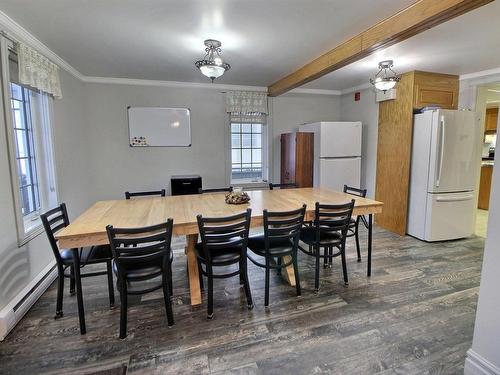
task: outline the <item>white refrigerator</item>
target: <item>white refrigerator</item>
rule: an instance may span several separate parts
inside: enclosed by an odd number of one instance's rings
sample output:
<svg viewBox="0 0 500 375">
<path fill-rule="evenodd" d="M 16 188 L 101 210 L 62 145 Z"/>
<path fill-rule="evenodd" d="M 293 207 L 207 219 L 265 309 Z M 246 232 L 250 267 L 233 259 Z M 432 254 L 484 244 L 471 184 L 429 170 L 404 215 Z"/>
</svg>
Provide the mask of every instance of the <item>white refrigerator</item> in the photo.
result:
<svg viewBox="0 0 500 375">
<path fill-rule="evenodd" d="M 316 187 L 323 187 L 342 192 L 344 184 L 354 187 L 360 188 L 361 162 L 362 126 L 361 122 L 319 122 L 300 125 L 299 131 L 304 132 L 314 132 L 314 158 L 313 185 Z"/>
<path fill-rule="evenodd" d="M 478 144 L 480 133 L 480 127 L 474 112 L 438 109 L 425 112 L 414 116 L 413 140 L 412 150 L 407 233 L 422 240 L 429 241 L 436 241 L 456 239 L 470 236 L 474 233 L 475 201 L 475 189 L 479 163 Z"/>
</svg>

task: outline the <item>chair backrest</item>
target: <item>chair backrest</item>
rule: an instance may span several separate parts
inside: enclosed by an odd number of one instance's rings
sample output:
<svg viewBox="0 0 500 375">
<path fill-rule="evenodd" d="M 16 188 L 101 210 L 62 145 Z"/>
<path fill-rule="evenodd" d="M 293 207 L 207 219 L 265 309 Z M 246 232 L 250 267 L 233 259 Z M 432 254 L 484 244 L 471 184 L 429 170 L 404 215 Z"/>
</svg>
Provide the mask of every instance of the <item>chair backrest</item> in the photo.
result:
<svg viewBox="0 0 500 375">
<path fill-rule="evenodd" d="M 134 268 L 147 267 L 153 264 L 166 266 L 170 258 L 173 223 L 173 219 L 168 219 L 166 222 L 152 226 L 135 228 L 115 228 L 110 224 L 106 228 L 114 260 L 118 263 L 118 270 L 133 266 Z"/>
<path fill-rule="evenodd" d="M 231 192 L 233 191 L 233 187 L 231 186 L 229 187 L 220 188 L 204 189 L 201 188 L 198 190 L 199 194 L 207 193 L 220 192 Z"/>
<path fill-rule="evenodd" d="M 275 183 L 269 183 L 269 188 L 270 190 L 274 190 L 275 188 L 282 189 L 293 188 L 297 188 L 297 184 L 295 183 L 285 183 L 281 184 Z"/>
<path fill-rule="evenodd" d="M 274 212 L 270 212 L 266 210 L 263 211 L 264 223 L 265 246 L 267 252 L 269 249 L 272 241 L 277 241 L 290 240 L 292 246 L 298 246 L 300 231 L 303 225 L 306 208 L 305 204 L 299 209 L 290 211 Z"/>
<path fill-rule="evenodd" d="M 40 215 L 43 225 L 56 260 L 59 265 L 62 265 L 62 261 L 56 239 L 55 238 L 55 234 L 60 230 L 65 227 L 69 225 L 69 220 L 65 203 L 61 203 L 59 206 L 52 209 Z"/>
<path fill-rule="evenodd" d="M 365 189 L 361 189 L 353 187 L 347 186 L 349 185 L 344 185 L 343 192 L 348 194 L 357 196 L 365 198 L 367 193 L 367 190 Z"/>
<path fill-rule="evenodd" d="M 125 197 L 126 199 L 130 199 L 132 197 L 153 196 L 157 196 L 164 197 L 166 196 L 166 192 L 165 189 L 160 189 L 162 190 L 155 191 L 151 191 L 133 192 L 125 192 Z"/>
<path fill-rule="evenodd" d="M 220 250 L 230 248 L 241 248 L 242 253 L 246 251 L 251 217 L 251 210 L 249 207 L 245 212 L 227 217 L 204 217 L 200 215 L 197 216 L 198 225 L 203 249 L 206 259 L 210 260 L 211 256 L 211 251 L 214 249 Z"/>
<path fill-rule="evenodd" d="M 352 215 L 355 202 L 353 198 L 350 203 L 335 205 L 315 203 L 315 211 L 314 225 L 316 229 L 316 239 L 318 242 L 321 237 L 321 233 L 329 233 L 338 232 L 342 233 L 343 241 L 345 239 Z"/>
</svg>

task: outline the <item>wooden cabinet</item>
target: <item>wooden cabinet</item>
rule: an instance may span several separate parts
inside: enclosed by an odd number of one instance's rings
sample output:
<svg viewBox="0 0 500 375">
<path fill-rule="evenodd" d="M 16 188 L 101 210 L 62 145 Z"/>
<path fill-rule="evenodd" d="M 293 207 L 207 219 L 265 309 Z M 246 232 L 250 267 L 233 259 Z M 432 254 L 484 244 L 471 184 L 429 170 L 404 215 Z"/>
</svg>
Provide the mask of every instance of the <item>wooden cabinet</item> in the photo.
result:
<svg viewBox="0 0 500 375">
<path fill-rule="evenodd" d="M 313 187 L 313 181 L 314 146 L 314 133 L 299 132 L 281 134 L 281 176 L 280 183 L 296 183 L 298 187 Z"/>
<path fill-rule="evenodd" d="M 496 132 L 497 130 L 498 116 L 499 109 L 500 108 L 497 107 L 493 108 L 487 108 L 486 110 L 485 125 L 485 131 L 490 132 Z"/>
<path fill-rule="evenodd" d="M 413 107 L 416 108 L 423 108 L 421 107 L 436 105 L 446 109 L 457 109 L 458 105 L 459 85 L 459 81 L 457 76 L 417 71 L 414 74 L 414 100 Z"/>
<path fill-rule="evenodd" d="M 407 227 L 408 203 L 411 152 L 413 131 L 413 109 L 433 105 L 437 105 L 443 108 L 452 109 L 457 109 L 458 103 L 459 81 L 458 76 L 424 72 L 414 71 L 403 74 L 400 82 L 396 85 L 397 96 L 395 100 L 380 102 L 379 109 L 378 140 L 377 153 L 376 186 L 375 199 L 384 203 L 384 211 L 375 217 L 376 223 L 383 228 L 401 235 L 405 235 Z"/>
<path fill-rule="evenodd" d="M 481 167 L 480 184 L 479 189 L 478 208 L 482 209 L 487 210 L 489 209 L 489 205 L 491 186 L 492 179 L 493 165 L 484 165 Z"/>
</svg>

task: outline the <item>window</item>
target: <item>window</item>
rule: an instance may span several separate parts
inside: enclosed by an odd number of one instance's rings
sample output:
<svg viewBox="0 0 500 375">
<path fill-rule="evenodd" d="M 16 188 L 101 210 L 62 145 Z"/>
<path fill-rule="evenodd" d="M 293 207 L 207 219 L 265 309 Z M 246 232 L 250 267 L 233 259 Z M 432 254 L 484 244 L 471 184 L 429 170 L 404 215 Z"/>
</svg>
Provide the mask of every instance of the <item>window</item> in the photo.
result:
<svg viewBox="0 0 500 375">
<path fill-rule="evenodd" d="M 31 215 L 37 215 L 40 209 L 40 202 L 38 178 L 35 155 L 35 147 L 33 127 L 31 115 L 31 90 L 11 82 L 11 104 L 13 128 L 16 147 L 16 153 L 15 157 L 19 182 L 19 194 L 21 206 L 21 211 L 24 218 Z"/>
<path fill-rule="evenodd" d="M 51 124 L 52 97 L 51 96 L 28 85 L 19 83 L 19 69 L 17 53 L 13 47 L 6 45 L 5 40 L 0 38 L 2 51 L 9 51 L 2 55 L 2 64 L 9 64 L 7 76 L 2 78 L 9 83 L 3 95 L 4 108 L 8 111 L 6 116 L 8 120 L 5 124 L 7 130 L 9 151 L 10 171 L 15 210 L 19 247 L 43 231 L 40 213 L 54 207 L 58 203 L 57 195 Z"/>
<path fill-rule="evenodd" d="M 258 122 L 247 121 L 243 122 L 236 122 L 232 119 L 231 124 L 231 182 L 260 182 L 266 179 L 267 175 L 266 166 L 266 137 L 265 126 L 261 120 Z"/>
</svg>

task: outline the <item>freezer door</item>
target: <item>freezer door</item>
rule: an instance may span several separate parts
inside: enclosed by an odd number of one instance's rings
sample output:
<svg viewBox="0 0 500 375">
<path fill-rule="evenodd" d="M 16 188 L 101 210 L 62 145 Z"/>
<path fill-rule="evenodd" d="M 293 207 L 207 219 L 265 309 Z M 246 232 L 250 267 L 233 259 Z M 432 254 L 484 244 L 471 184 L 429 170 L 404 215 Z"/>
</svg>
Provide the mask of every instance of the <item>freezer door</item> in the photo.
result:
<svg viewBox="0 0 500 375">
<path fill-rule="evenodd" d="M 346 157 L 361 156 L 362 130 L 362 126 L 361 122 L 322 122 L 320 129 L 320 157 L 326 158 L 329 157 Z"/>
<path fill-rule="evenodd" d="M 425 227 L 425 241 L 434 241 L 449 240 L 467 237 L 472 235 L 474 230 L 474 191 L 461 193 L 433 194 L 428 194 Z"/>
<path fill-rule="evenodd" d="M 320 187 L 328 188 L 337 191 L 342 191 L 344 184 L 354 187 L 359 187 L 360 183 L 361 157 L 357 157 L 355 158 L 346 158 L 320 159 Z"/>
<path fill-rule="evenodd" d="M 473 112 L 446 110 L 440 110 L 433 113 L 428 187 L 428 191 L 437 193 L 444 192 L 450 192 L 469 191 L 474 189 L 476 181 L 478 166 L 478 157 L 477 148 L 480 129 Z"/>
</svg>

